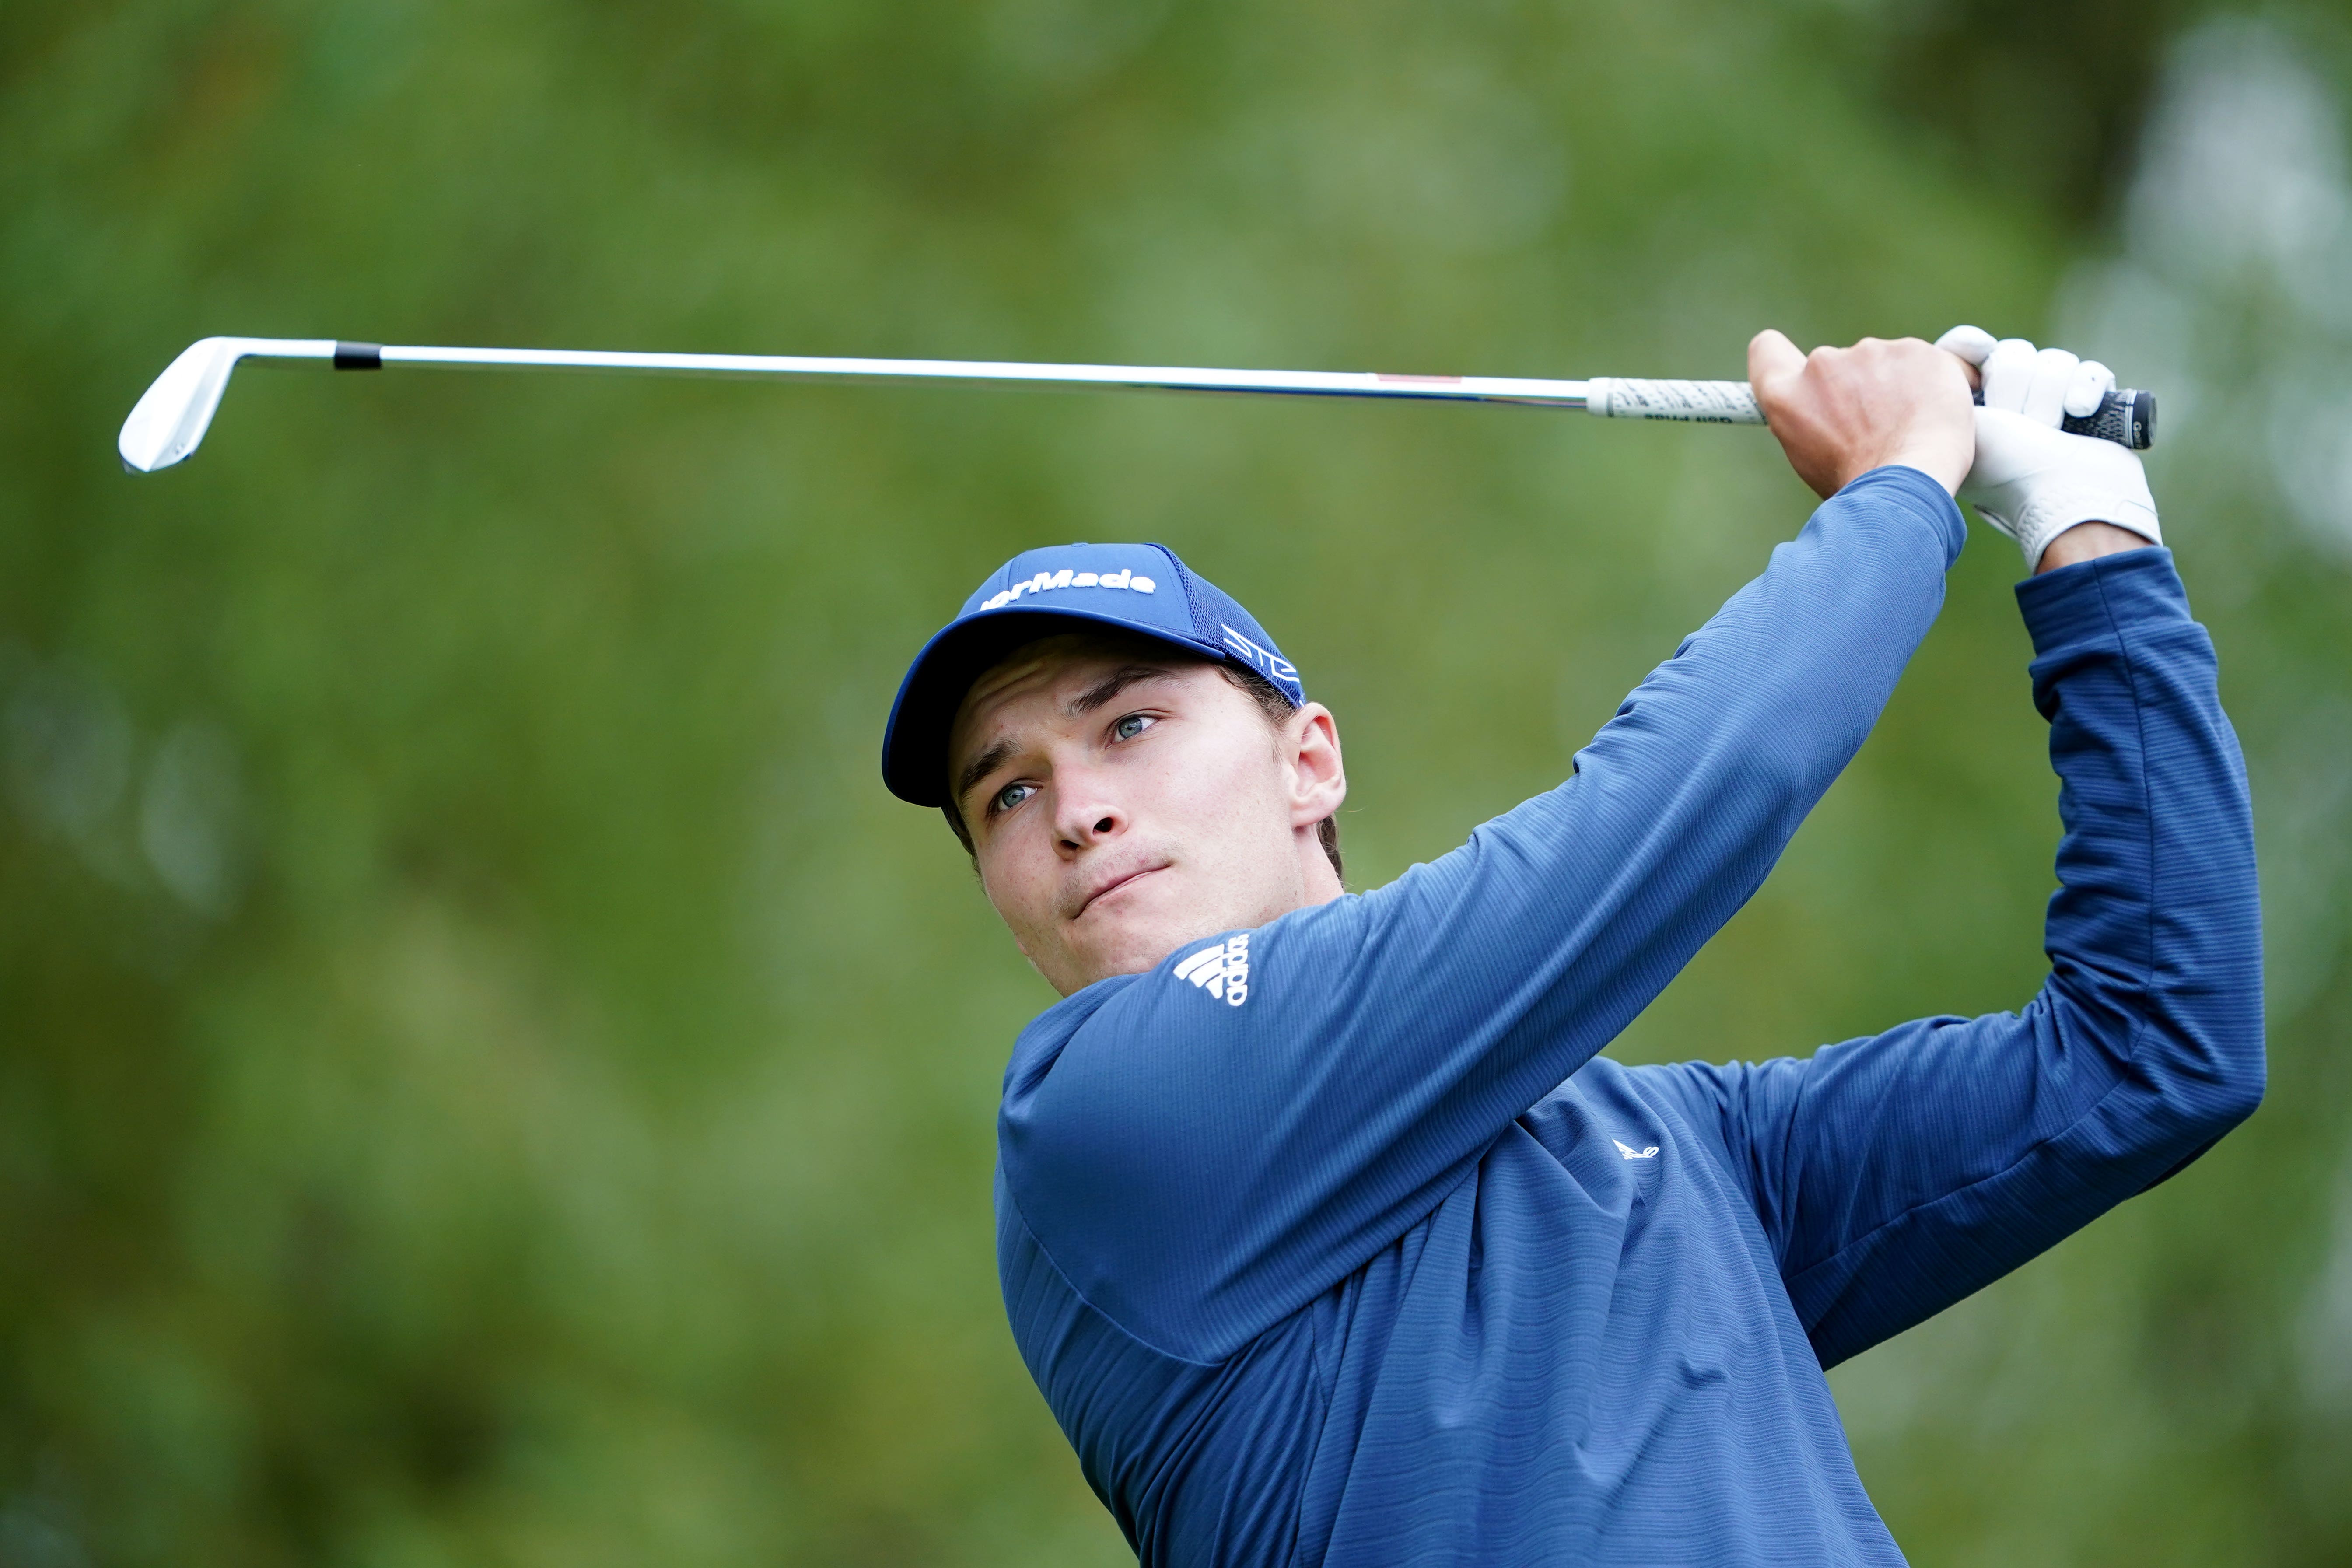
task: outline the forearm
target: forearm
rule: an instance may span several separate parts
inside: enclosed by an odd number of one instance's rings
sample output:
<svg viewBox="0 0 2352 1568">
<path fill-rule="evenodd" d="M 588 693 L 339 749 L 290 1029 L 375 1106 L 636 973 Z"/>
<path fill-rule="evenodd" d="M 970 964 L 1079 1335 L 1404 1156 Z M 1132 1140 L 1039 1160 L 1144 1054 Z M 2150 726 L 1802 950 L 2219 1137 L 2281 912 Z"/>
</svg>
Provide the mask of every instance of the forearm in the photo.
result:
<svg viewBox="0 0 2352 1568">
<path fill-rule="evenodd" d="M 2146 550 L 2085 562 L 2020 584 L 2019 598 L 2035 638 L 2034 700 L 2052 723 L 2052 758 L 2063 781 L 2060 806 L 2066 831 L 2057 860 L 2062 887 L 2050 904 L 2046 942 L 2053 968 L 2045 995 L 2058 1014 L 2129 1053 L 2156 1094 L 2146 1104 L 2151 1139 L 2177 1122 L 2182 1158 L 2249 1110 L 2262 1086 L 2260 919 L 2243 760 L 2220 703 L 2210 640 L 2192 619 L 2168 552 Z"/>
</svg>

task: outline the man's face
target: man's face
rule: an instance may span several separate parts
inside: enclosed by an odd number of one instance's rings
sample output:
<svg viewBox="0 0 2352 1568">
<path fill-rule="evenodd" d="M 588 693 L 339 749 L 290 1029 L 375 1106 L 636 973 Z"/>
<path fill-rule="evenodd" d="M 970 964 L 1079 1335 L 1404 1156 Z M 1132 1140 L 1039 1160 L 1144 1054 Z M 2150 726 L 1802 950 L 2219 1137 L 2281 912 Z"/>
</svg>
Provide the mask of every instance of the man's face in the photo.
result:
<svg viewBox="0 0 2352 1568">
<path fill-rule="evenodd" d="M 1065 995 L 1108 975 L 1146 971 L 1183 942 L 1223 930 L 1253 926 L 1341 891 L 1315 837 L 1315 826 L 1345 795 L 1336 734 L 1328 710 L 1308 703 L 1279 729 L 1214 666 L 1145 643 L 1073 634 L 1033 643 L 982 676 L 961 704 L 949 739 L 950 785 L 971 836 L 984 890 L 1027 958 Z"/>
</svg>

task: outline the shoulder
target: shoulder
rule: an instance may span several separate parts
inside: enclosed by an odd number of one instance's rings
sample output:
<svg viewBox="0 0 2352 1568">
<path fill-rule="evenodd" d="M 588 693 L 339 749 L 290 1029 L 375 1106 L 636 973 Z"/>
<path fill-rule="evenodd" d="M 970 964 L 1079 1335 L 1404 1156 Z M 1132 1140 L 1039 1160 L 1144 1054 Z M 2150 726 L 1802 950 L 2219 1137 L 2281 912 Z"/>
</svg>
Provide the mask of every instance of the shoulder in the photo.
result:
<svg viewBox="0 0 2352 1568">
<path fill-rule="evenodd" d="M 1295 912 L 1264 927 L 1212 933 L 1180 944 L 1149 971 L 1104 979 L 1066 998 L 1033 1020 L 1017 1039 L 1003 1080 L 1000 1150 L 1017 1173 L 1041 1152 L 1040 1142 L 1124 1140 L 1136 1115 L 1161 1121 L 1213 1100 L 1236 1067 L 1259 1050 L 1269 1032 L 1295 1030 L 1308 993 L 1328 994 L 1344 913 L 1335 905 Z"/>
<path fill-rule="evenodd" d="M 1108 977 L 1061 1000 L 1033 1019 L 1016 1037 L 1003 1084 L 1003 1101 L 1008 1106 L 1034 1096 L 1052 1071 L 1070 1041 L 1137 976 Z"/>
</svg>

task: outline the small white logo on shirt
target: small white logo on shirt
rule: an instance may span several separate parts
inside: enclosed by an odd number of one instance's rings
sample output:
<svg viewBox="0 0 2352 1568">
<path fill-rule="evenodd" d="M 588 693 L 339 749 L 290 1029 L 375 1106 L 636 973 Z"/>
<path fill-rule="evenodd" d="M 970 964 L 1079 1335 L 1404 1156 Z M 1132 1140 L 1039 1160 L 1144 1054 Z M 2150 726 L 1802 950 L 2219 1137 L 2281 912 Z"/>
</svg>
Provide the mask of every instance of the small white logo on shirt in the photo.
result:
<svg viewBox="0 0 2352 1568">
<path fill-rule="evenodd" d="M 1612 1142 L 1623 1159 L 1630 1161 L 1652 1159 L 1656 1157 L 1660 1152 L 1659 1146 L 1654 1145 L 1647 1146 L 1638 1151 L 1622 1142 L 1612 1138 Z"/>
<path fill-rule="evenodd" d="M 1173 971 L 1176 976 L 1237 1008 L 1244 1004 L 1248 994 L 1248 932 L 1242 932 L 1199 951 L 1181 961 Z"/>
</svg>

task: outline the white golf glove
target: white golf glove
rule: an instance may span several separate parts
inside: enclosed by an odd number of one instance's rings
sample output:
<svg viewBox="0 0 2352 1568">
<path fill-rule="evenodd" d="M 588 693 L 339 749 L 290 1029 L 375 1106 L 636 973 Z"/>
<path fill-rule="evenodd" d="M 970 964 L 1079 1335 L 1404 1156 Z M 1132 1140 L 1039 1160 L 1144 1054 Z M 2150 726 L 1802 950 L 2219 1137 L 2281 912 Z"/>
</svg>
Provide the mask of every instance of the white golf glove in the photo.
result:
<svg viewBox="0 0 2352 1568">
<path fill-rule="evenodd" d="M 1937 346 L 1980 368 L 1984 405 L 1976 410 L 1976 453 L 1973 466 L 1959 492 L 1989 523 L 2019 542 L 2030 572 L 2038 568 L 2044 548 L 2061 533 L 2082 521 L 2104 521 L 2139 534 L 2154 545 L 2163 542 L 2155 506 L 2138 456 L 2115 442 L 2064 433 L 2058 426 L 2064 416 L 2094 414 L 2116 384 L 2111 370 L 2059 349 L 2040 349 L 2021 339 L 1997 341 L 1979 329 L 1961 325 L 1939 337 Z"/>
</svg>

